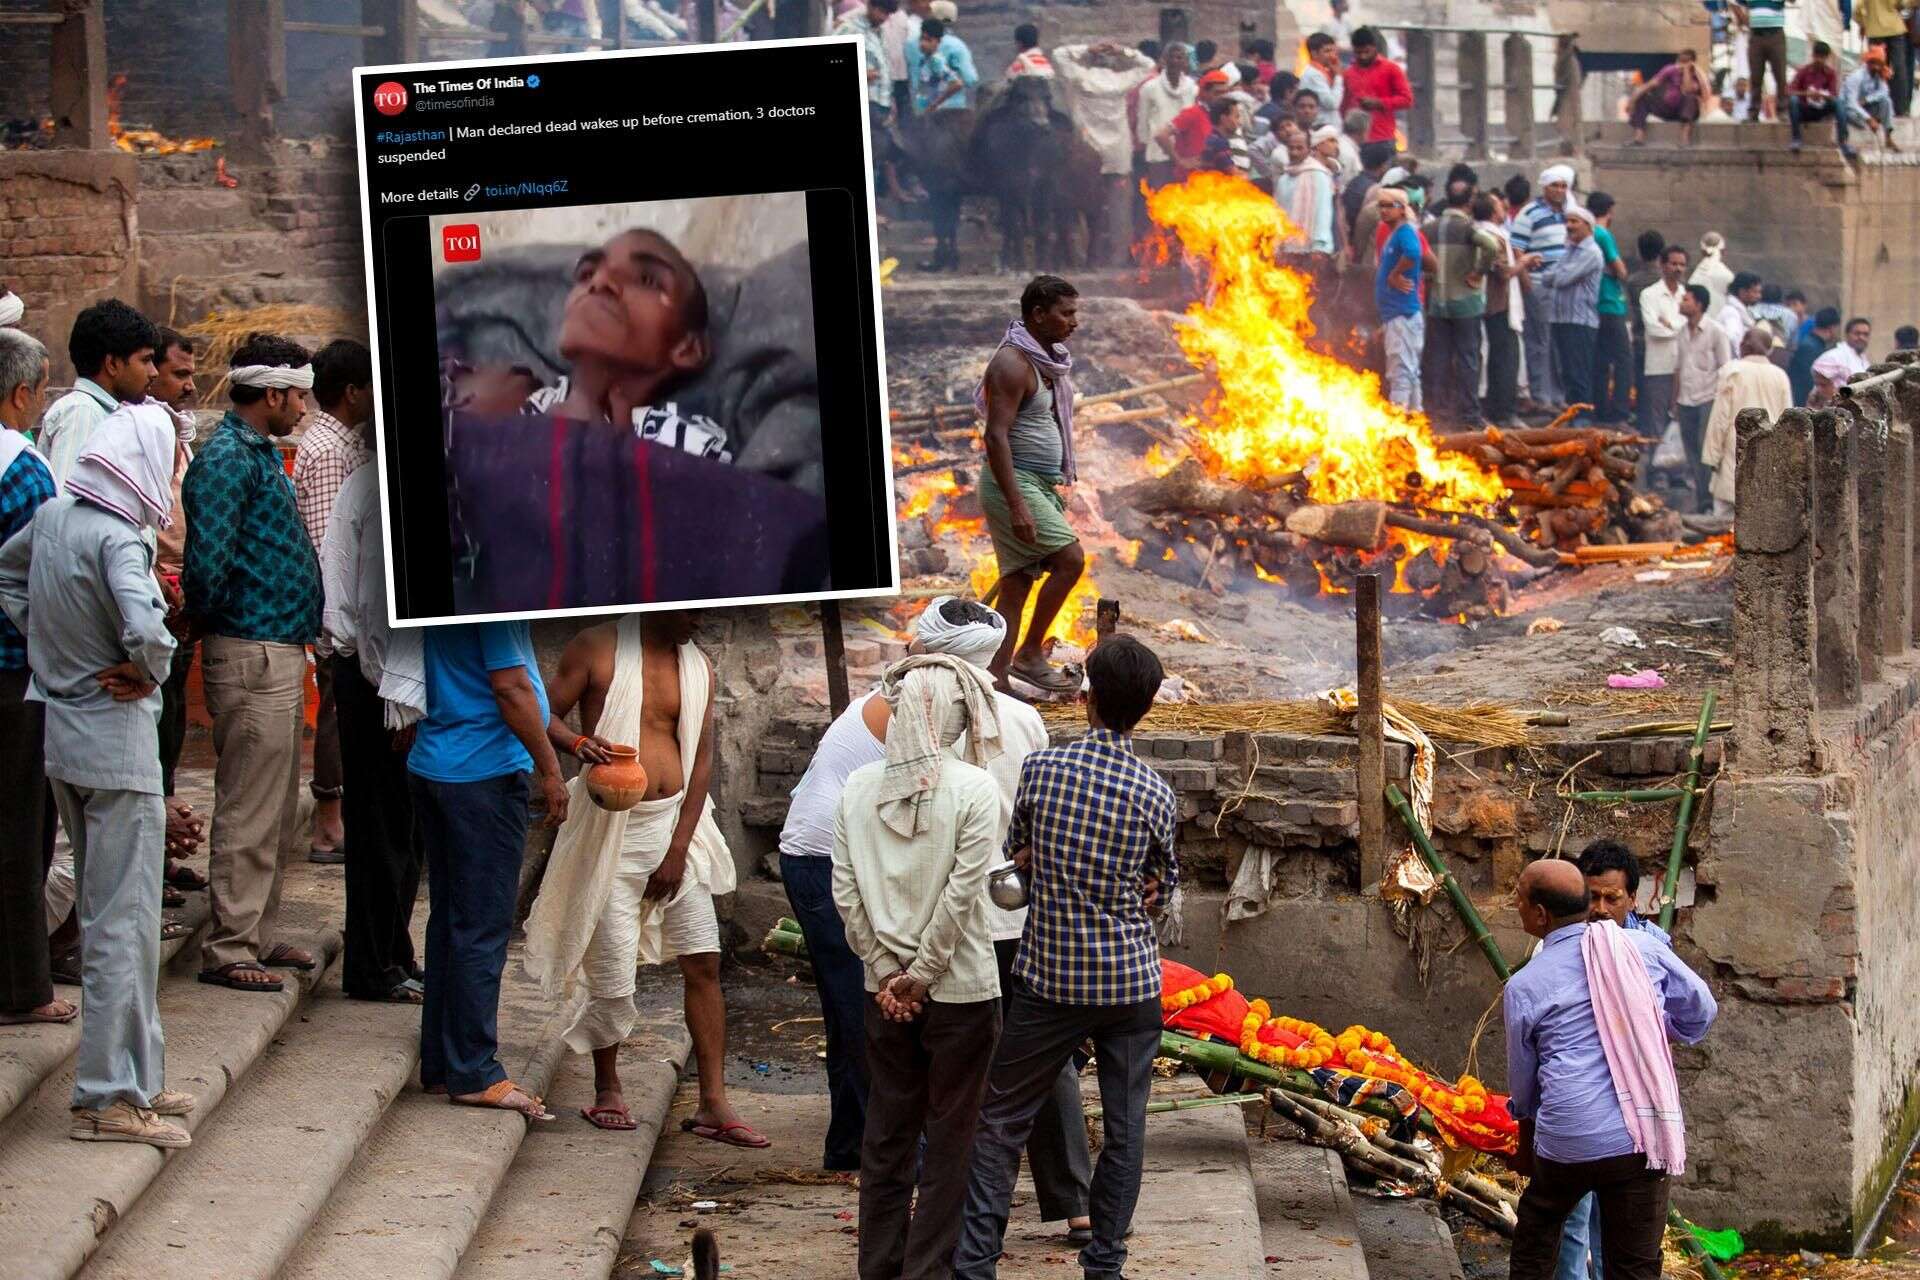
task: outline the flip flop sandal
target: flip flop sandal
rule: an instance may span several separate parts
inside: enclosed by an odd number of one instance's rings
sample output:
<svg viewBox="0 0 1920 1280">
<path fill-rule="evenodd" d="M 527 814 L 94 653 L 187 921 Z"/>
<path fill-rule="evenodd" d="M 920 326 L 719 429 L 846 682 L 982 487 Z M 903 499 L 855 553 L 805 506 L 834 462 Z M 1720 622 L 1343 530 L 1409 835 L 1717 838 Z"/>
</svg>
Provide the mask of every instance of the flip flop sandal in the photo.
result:
<svg viewBox="0 0 1920 1280">
<path fill-rule="evenodd" d="M 311 847 L 307 859 L 309 863 L 321 865 L 342 865 L 346 860 L 345 845 L 329 850 L 323 850 Z"/>
<path fill-rule="evenodd" d="M 190 936 L 194 931 L 192 927 L 181 921 L 165 920 L 162 925 L 161 938 L 163 942 Z"/>
<path fill-rule="evenodd" d="M 681 1122 L 681 1130 L 693 1136 L 731 1146 L 749 1149 L 765 1149 L 772 1145 L 770 1141 L 740 1121 L 719 1127 L 699 1124 L 690 1118 Z"/>
<path fill-rule="evenodd" d="M 495 1109 L 521 1114 L 531 1121 L 545 1122 L 556 1119 L 555 1115 L 545 1109 L 541 1098 L 523 1089 L 509 1078 L 500 1081 L 483 1092 L 467 1100 L 448 1094 L 449 1102 L 455 1105 L 487 1109 Z M 532 1103 L 532 1109 L 506 1106 L 504 1100 L 517 1091 L 525 1095 Z"/>
<path fill-rule="evenodd" d="M 188 891 L 206 890 L 210 884 L 208 878 L 194 868 L 184 863 L 176 863 L 166 876 L 166 883 L 177 889 Z"/>
<path fill-rule="evenodd" d="M 1008 668 L 1008 674 L 1047 692 L 1077 692 L 1082 684 L 1077 678 L 1043 661 L 1036 665 L 1015 663 Z"/>
<path fill-rule="evenodd" d="M 260 964 L 250 961 L 238 962 L 199 972 L 196 977 L 200 982 L 236 990 L 252 992 L 280 992 L 285 988 L 281 978 L 269 975 L 268 981 L 247 981 L 236 978 L 234 974 L 244 972 L 267 974 L 267 970 Z"/>
<path fill-rule="evenodd" d="M 262 956 L 261 962 L 268 966 L 289 968 L 304 972 L 313 971 L 317 966 L 317 961 L 309 955 L 304 958 L 294 958 L 300 954 L 299 949 L 284 943 L 275 946 Z"/>
<path fill-rule="evenodd" d="M 583 1108 L 579 1111 L 582 1117 L 599 1129 L 611 1131 L 632 1131 L 638 1128 L 626 1106 L 596 1106 Z M 611 1121 L 602 1117 L 617 1117 Z"/>
<path fill-rule="evenodd" d="M 0 1025 L 63 1024 L 72 1022 L 79 1012 L 79 1008 L 70 1001 L 54 1001 L 67 1004 L 67 1012 L 63 1015 L 46 1014 L 35 1010 L 20 1014 L 0 1014 Z"/>
</svg>

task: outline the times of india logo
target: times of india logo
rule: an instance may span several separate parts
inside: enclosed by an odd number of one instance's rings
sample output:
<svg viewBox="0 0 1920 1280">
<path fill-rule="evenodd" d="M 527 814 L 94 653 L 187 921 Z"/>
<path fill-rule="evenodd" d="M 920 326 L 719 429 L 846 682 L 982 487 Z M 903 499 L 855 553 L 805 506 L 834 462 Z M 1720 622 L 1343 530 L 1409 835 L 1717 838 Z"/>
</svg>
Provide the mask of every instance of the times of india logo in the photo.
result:
<svg viewBox="0 0 1920 1280">
<path fill-rule="evenodd" d="M 373 92 L 373 104 L 378 112 L 387 116 L 394 116 L 404 111 L 408 103 L 408 92 L 405 86 L 397 81 L 387 81 L 377 85 Z"/>
</svg>

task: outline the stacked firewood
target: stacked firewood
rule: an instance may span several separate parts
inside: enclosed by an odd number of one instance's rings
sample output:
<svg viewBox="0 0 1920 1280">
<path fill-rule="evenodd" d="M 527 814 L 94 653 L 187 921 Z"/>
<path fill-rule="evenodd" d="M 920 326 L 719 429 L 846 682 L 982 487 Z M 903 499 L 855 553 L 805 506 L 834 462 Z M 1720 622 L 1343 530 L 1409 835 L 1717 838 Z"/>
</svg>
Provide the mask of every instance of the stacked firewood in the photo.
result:
<svg viewBox="0 0 1920 1280">
<path fill-rule="evenodd" d="M 1657 496 L 1639 491 L 1640 449 L 1652 443 L 1633 433 L 1557 425 L 1512 431 L 1492 427 L 1483 431 L 1438 435 L 1435 442 L 1444 450 L 1466 454 L 1497 470 L 1512 495 L 1507 505 L 1519 527 L 1535 544 L 1570 551 L 1582 541 L 1606 543 L 1671 540 L 1681 537 L 1680 521 Z"/>
</svg>

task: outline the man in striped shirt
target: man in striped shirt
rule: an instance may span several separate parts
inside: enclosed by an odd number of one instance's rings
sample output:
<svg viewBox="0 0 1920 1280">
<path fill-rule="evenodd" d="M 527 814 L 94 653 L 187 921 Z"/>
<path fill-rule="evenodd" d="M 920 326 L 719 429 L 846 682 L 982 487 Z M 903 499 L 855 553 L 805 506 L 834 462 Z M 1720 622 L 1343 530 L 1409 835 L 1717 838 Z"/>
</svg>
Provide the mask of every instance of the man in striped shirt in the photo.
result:
<svg viewBox="0 0 1920 1280">
<path fill-rule="evenodd" d="M 1089 658 L 1089 732 L 1075 743 L 1035 752 L 1025 762 L 1005 848 L 1031 878 L 1028 920 L 1013 966 L 1014 992 L 994 1056 L 975 1137 L 964 1221 L 954 1259 L 955 1280 L 987 1280 L 996 1273 L 1021 1151 L 1061 1069 L 1086 1038 L 1096 1043 L 1105 1137 L 1089 1193 L 1092 1239 L 1078 1259 L 1086 1276 L 1120 1276 L 1128 1254 L 1124 1244 L 1140 1189 L 1146 1107 L 1160 1032 L 1160 964 L 1151 913 L 1178 882 L 1173 846 L 1179 817 L 1173 792 L 1131 749 L 1130 732 L 1149 709 L 1164 677 L 1156 655 L 1128 635 L 1102 641 Z"/>
<path fill-rule="evenodd" d="M 1568 243 L 1566 209 L 1574 176 L 1571 166 L 1553 165 L 1540 174 L 1540 194 L 1524 206 L 1514 218 L 1509 239 L 1516 254 L 1537 256 L 1543 268 L 1554 266 L 1564 254 Z M 1566 404 L 1554 364 L 1551 332 L 1544 306 L 1528 306 L 1524 330 L 1525 359 L 1530 395 L 1536 407 L 1555 410 Z"/>
</svg>

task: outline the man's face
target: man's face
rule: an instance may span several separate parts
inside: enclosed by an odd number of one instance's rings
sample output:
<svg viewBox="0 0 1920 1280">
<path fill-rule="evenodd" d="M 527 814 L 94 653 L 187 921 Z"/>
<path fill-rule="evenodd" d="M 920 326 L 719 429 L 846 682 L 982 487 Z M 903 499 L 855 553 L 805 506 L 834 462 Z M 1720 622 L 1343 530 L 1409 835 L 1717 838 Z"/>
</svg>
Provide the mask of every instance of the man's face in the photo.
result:
<svg viewBox="0 0 1920 1280">
<path fill-rule="evenodd" d="M 866 16 L 870 25 L 876 28 L 882 26 L 890 15 L 876 6 L 869 6 L 866 11 Z"/>
<path fill-rule="evenodd" d="M 1285 137 L 1284 141 L 1288 154 L 1291 163 L 1298 164 L 1306 158 L 1309 152 L 1308 141 L 1304 134 L 1296 130 Z"/>
<path fill-rule="evenodd" d="M 1221 133 L 1229 135 L 1240 133 L 1244 123 L 1243 108 L 1238 104 L 1234 104 L 1223 113 L 1218 126 Z"/>
<path fill-rule="evenodd" d="M 1319 116 L 1319 102 L 1317 96 L 1310 94 L 1302 94 L 1296 98 L 1295 107 L 1296 118 L 1304 129 L 1310 130 L 1316 126 Z"/>
<path fill-rule="evenodd" d="M 1339 152 L 1339 140 L 1335 138 L 1328 138 L 1313 147 L 1314 154 L 1321 159 L 1330 162 L 1336 162 Z"/>
<path fill-rule="evenodd" d="M 1163 53 L 1162 63 L 1169 79 L 1176 81 L 1188 70 L 1188 55 L 1183 45 L 1166 49 Z"/>
<path fill-rule="evenodd" d="M 164 403 L 177 412 L 186 410 L 197 398 L 194 354 L 188 349 L 173 345 L 155 362 L 153 378 L 148 390 L 149 396 Z"/>
<path fill-rule="evenodd" d="M 684 317 L 697 284 L 693 271 L 675 247 L 652 231 L 629 231 L 613 237 L 605 245 L 582 256 L 576 266 L 560 329 L 559 350 L 571 362 L 586 358 L 616 366 L 647 370 L 692 372 L 705 365 L 708 349 L 705 334 L 689 334 Z"/>
<path fill-rule="evenodd" d="M 1217 81 L 1211 81 L 1202 84 L 1200 88 L 1199 99 L 1202 104 L 1209 104 L 1219 98 L 1227 91 L 1224 83 Z"/>
<path fill-rule="evenodd" d="M 695 632 L 697 615 L 691 611 L 681 610 L 669 610 L 650 615 L 647 620 L 663 636 L 672 644 L 679 645 L 690 642 Z"/>
<path fill-rule="evenodd" d="M 1557 181 L 1544 185 L 1541 194 L 1549 204 L 1557 208 L 1565 204 L 1569 190 L 1569 184 L 1564 181 Z"/>
<path fill-rule="evenodd" d="M 1669 288 L 1679 285 L 1684 279 L 1689 259 L 1685 252 L 1670 252 L 1662 257 L 1661 267 L 1663 280 Z"/>
<path fill-rule="evenodd" d="M 1353 49 L 1354 62 L 1361 66 L 1370 66 L 1379 56 L 1379 51 L 1377 47 L 1370 44 L 1364 45 L 1356 44 Z"/>
<path fill-rule="evenodd" d="M 924 56 L 930 57 L 937 51 L 939 40 L 931 35 L 922 35 L 919 40 L 919 46 Z"/>
<path fill-rule="evenodd" d="M 1790 300 L 1786 305 L 1797 320 L 1804 320 L 1807 308 L 1805 301 L 1801 299 Z"/>
<path fill-rule="evenodd" d="M 1312 60 L 1316 64 L 1324 71 L 1333 71 L 1338 68 L 1340 59 L 1338 44 L 1334 42 L 1329 42 L 1321 48 Z"/>
<path fill-rule="evenodd" d="M 1869 345 L 1871 334 L 1870 324 L 1858 323 L 1849 327 L 1846 332 L 1847 343 L 1858 353 L 1864 355 Z"/>
<path fill-rule="evenodd" d="M 97 382 L 118 400 L 125 402 L 136 402 L 146 397 L 155 372 L 153 348 L 140 348 L 127 357 L 108 356 L 100 369 Z"/>
<path fill-rule="evenodd" d="M 1589 921 L 1611 919 L 1615 924 L 1625 927 L 1628 915 L 1633 906 L 1633 896 L 1627 888 L 1625 872 L 1617 869 L 1585 877 L 1590 896 Z"/>
<path fill-rule="evenodd" d="M 15 388 L 5 403 L 5 425 L 14 429 L 23 431 L 31 429 L 39 420 L 44 410 L 50 375 L 50 366 L 44 361 L 41 373 L 37 383 L 19 385 Z"/>
<path fill-rule="evenodd" d="M 268 388 L 261 403 L 264 407 L 264 424 L 269 435 L 280 439 L 290 435 L 308 412 L 308 393 L 298 388 Z"/>
<path fill-rule="evenodd" d="M 1571 244 L 1581 244 L 1592 236 L 1592 225 L 1579 218 L 1569 218 L 1567 222 L 1568 239 Z"/>
<path fill-rule="evenodd" d="M 1751 306 L 1759 302 L 1763 293 L 1763 285 L 1754 285 L 1740 292 L 1739 297 L 1744 304 Z"/>
<path fill-rule="evenodd" d="M 1683 317 L 1691 322 L 1700 319 L 1703 314 L 1703 307 L 1690 290 L 1682 293 L 1679 302 L 1679 309 Z"/>
<path fill-rule="evenodd" d="M 346 390 L 339 404 L 335 405 L 335 416 L 347 427 L 356 427 L 370 420 L 373 415 L 373 398 L 371 384 L 350 385 Z"/>
<path fill-rule="evenodd" d="M 1044 343 L 1052 344 L 1064 342 L 1077 329 L 1078 323 L 1077 317 L 1078 297 L 1066 297 L 1055 302 L 1051 307 L 1034 309 L 1029 315 L 1027 325 L 1030 332 Z M 1229 123 L 1228 119 L 1222 119 L 1223 127 Z"/>
<path fill-rule="evenodd" d="M 1376 204 L 1382 224 L 1389 227 L 1397 226 L 1407 215 L 1407 206 L 1402 201 L 1394 199 L 1382 199 Z"/>
</svg>

